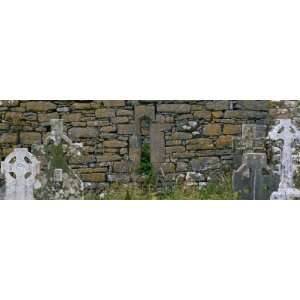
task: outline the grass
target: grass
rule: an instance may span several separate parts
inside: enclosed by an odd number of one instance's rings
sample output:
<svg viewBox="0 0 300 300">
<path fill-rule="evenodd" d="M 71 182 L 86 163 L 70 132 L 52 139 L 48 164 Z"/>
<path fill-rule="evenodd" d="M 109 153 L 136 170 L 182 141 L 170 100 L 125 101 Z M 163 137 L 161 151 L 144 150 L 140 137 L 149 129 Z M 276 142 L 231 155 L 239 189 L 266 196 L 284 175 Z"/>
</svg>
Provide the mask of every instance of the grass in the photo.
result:
<svg viewBox="0 0 300 300">
<path fill-rule="evenodd" d="M 210 182 L 207 186 L 200 189 L 196 187 L 189 187 L 177 186 L 166 188 L 161 192 L 157 192 L 150 184 L 148 189 L 142 188 L 135 185 L 127 185 L 115 184 L 111 186 L 109 190 L 105 195 L 103 199 L 108 200 L 231 200 L 240 199 L 237 193 L 233 192 L 232 187 L 231 176 L 224 176 L 217 182 Z M 85 196 L 85 199 L 100 199 L 100 197 L 94 194 L 89 193 L 89 194 Z"/>
</svg>

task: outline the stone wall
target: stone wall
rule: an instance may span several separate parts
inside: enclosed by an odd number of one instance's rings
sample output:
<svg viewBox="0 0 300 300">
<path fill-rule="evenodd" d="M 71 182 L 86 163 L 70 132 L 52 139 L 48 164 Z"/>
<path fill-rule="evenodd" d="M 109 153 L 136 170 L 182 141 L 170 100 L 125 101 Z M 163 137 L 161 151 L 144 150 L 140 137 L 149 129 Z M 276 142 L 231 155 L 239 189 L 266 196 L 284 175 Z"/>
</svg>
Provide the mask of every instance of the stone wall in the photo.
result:
<svg viewBox="0 0 300 300">
<path fill-rule="evenodd" d="M 152 163 L 155 169 L 163 178 L 165 182 L 173 182 L 181 175 L 185 175 L 189 172 L 201 172 L 200 181 L 206 182 L 210 178 L 214 178 L 221 172 L 232 169 L 232 137 L 241 135 L 241 124 L 246 123 L 269 124 L 270 101 L 213 101 L 209 100 L 189 101 L 135 101 L 131 100 L 117 101 L 0 101 L 0 157 L 2 161 L 15 147 L 27 147 L 30 151 L 33 144 L 41 144 L 50 130 L 50 119 L 59 118 L 64 119 L 65 130 L 73 142 L 83 142 L 84 154 L 79 158 L 75 158 L 70 162 L 85 183 L 93 189 L 103 189 L 111 182 L 120 182 L 125 183 L 133 179 L 133 175 L 138 168 L 141 157 L 141 140 L 147 140 L 150 145 Z"/>
</svg>

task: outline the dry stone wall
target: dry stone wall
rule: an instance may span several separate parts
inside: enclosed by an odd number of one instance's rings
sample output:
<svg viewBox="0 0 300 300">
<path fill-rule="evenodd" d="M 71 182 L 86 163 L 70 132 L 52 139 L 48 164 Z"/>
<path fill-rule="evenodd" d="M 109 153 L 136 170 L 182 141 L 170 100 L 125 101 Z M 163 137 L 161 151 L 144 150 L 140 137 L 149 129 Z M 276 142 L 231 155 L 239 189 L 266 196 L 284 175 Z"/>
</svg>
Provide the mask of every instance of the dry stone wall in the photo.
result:
<svg viewBox="0 0 300 300">
<path fill-rule="evenodd" d="M 88 188 L 100 190 L 105 188 L 112 182 L 126 183 L 133 180 L 141 159 L 143 140 L 150 144 L 151 161 L 156 171 L 163 177 L 165 182 L 175 183 L 177 177 L 184 176 L 189 172 L 201 172 L 199 180 L 204 182 L 217 176 L 221 172 L 232 169 L 232 137 L 241 135 L 241 126 L 246 123 L 269 124 L 270 101 L 214 101 L 210 100 L 188 101 L 135 101 L 131 100 L 117 101 L 54 101 L 0 101 L 0 157 L 2 161 L 16 147 L 26 147 L 30 152 L 32 144 L 42 144 L 50 130 L 50 119 L 63 119 L 66 132 L 73 142 L 83 143 L 83 156 L 75 157 L 71 160 L 72 167 L 79 175 Z"/>
</svg>

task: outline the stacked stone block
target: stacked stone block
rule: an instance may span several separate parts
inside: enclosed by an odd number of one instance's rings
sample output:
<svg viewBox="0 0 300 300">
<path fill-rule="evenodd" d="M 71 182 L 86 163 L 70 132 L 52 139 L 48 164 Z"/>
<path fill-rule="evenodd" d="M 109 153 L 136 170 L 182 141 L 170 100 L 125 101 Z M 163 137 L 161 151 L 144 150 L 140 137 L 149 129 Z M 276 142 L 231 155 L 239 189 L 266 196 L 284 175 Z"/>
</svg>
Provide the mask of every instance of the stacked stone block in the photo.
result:
<svg viewBox="0 0 300 300">
<path fill-rule="evenodd" d="M 223 101 L 204 100 L 166 101 L 136 101 L 132 100 L 112 101 L 54 101 L 0 101 L 0 156 L 2 160 L 17 146 L 31 149 L 31 144 L 41 144 L 50 130 L 50 119 L 62 118 L 68 135 L 73 141 L 83 143 L 84 154 L 80 157 L 75 157 L 70 163 L 90 189 L 103 189 L 113 182 L 128 183 L 132 178 L 133 169 L 131 162 L 131 157 L 137 155 L 136 150 L 131 147 L 130 140 L 140 129 L 140 117 L 145 116 L 149 118 L 152 131 L 153 142 L 151 151 L 155 151 L 153 157 L 157 156 L 157 151 L 163 152 L 163 160 L 160 165 L 165 181 L 174 183 L 178 176 L 197 171 L 201 173 L 201 181 L 206 181 L 210 178 L 214 178 L 223 171 L 232 169 L 232 137 L 241 135 L 241 125 L 245 123 L 267 124 L 269 120 L 269 113 L 270 101 Z M 158 128 L 163 134 L 157 138 L 152 128 Z M 162 135 L 163 143 L 156 147 Z"/>
</svg>

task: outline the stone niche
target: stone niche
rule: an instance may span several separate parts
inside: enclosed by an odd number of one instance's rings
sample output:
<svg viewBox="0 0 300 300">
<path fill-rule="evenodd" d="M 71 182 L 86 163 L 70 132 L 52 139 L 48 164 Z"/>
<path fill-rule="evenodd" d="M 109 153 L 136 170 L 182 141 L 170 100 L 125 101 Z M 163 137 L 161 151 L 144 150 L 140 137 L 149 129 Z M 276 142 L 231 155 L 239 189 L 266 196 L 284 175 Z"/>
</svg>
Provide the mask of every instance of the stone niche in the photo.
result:
<svg viewBox="0 0 300 300">
<path fill-rule="evenodd" d="M 132 166 L 131 172 L 137 172 L 141 159 L 143 143 L 149 143 L 150 147 L 150 159 L 154 169 L 157 174 L 160 170 L 160 166 L 165 160 L 165 143 L 164 130 L 171 126 L 168 124 L 163 124 L 155 120 L 155 109 L 154 105 L 139 105 L 134 107 L 135 117 L 133 129 L 133 133 L 129 140 L 129 156 Z"/>
</svg>

